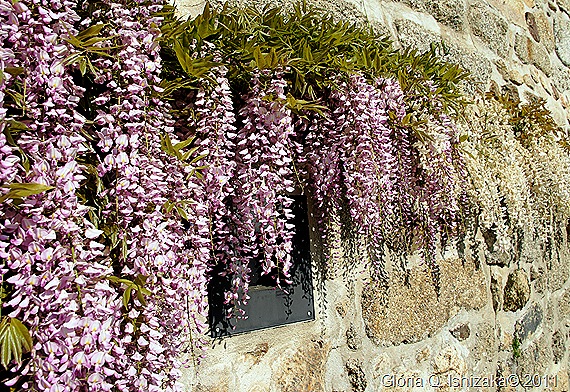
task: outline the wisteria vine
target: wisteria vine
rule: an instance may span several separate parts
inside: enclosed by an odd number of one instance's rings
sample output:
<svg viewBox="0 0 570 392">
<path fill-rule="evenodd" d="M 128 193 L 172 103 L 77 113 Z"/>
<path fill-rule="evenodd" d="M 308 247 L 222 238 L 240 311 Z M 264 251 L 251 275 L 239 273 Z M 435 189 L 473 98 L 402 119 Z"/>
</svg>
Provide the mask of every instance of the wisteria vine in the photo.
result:
<svg viewBox="0 0 570 392">
<path fill-rule="evenodd" d="M 85 390 L 165 391 L 177 389 L 182 350 L 201 348 L 207 310 L 205 302 L 208 266 L 204 261 L 204 238 L 209 231 L 208 224 L 199 225 L 206 207 L 200 203 L 191 184 L 193 166 L 166 153 L 160 136 L 174 143 L 168 105 L 156 98 L 160 88 L 160 48 L 156 41 L 160 19 L 152 15 L 163 7 L 161 3 L 129 6 L 108 2 L 99 3 L 90 20 L 79 17 L 82 5 L 77 2 L 1 2 L 4 91 L 11 93 L 2 112 L 3 131 L 17 122 L 23 129 L 17 135 L 17 147 L 6 145 L 6 134 L 2 134 L 2 167 L 2 187 L 14 183 L 43 185 L 54 190 L 27 197 L 21 204 L 6 194 L 2 209 L 2 276 L 12 292 L 3 306 L 11 318 L 18 318 L 28 327 L 34 343 L 28 359 L 11 367 L 6 385 L 50 391 Z M 72 39 L 91 26 L 98 26 L 99 33 L 90 54 Z M 93 92 L 78 85 L 83 64 L 90 64 Z M 193 230 L 185 230 L 179 214 L 193 222 Z M 21 163 L 24 156 L 30 162 L 29 169 Z M 168 203 L 176 206 L 175 210 L 163 207 Z"/>
<path fill-rule="evenodd" d="M 497 232 L 499 249 L 510 249 L 511 232 L 531 225 L 539 237 L 568 217 L 567 152 L 546 135 L 519 143 L 509 124 L 494 117 L 484 125 L 478 122 L 490 108 L 478 102 L 473 129 L 485 128 L 482 134 L 471 131 L 464 144 L 442 91 L 449 91 L 447 82 L 426 77 L 410 85 L 392 75 L 365 70 L 306 76 L 317 83 L 306 92 L 297 72 L 311 66 L 293 67 L 278 59 L 275 51 L 253 53 L 246 66 L 226 58 L 225 47 L 206 42 L 169 41 L 161 27 L 172 17 L 163 1 L 80 1 L 0 0 L 0 245 L 1 301 L 0 325 L 23 326 L 24 349 L 28 332 L 32 343 L 26 353 L 3 358 L 2 384 L 27 390 L 56 391 L 178 391 L 185 351 L 195 360 L 206 345 L 209 281 L 215 272 L 227 277 L 228 289 L 224 294 L 228 318 L 244 319 L 252 270 L 256 268 L 283 288 L 290 282 L 292 266 L 292 195 L 301 191 L 310 196 L 325 254 L 339 246 L 340 231 L 348 229 L 363 242 L 372 278 L 386 281 L 385 250 L 404 257 L 418 250 L 438 289 L 439 273 L 436 250 L 463 234 L 474 203 L 483 228 Z M 216 34 L 207 19 L 200 34 Z M 338 261 L 333 257 L 326 258 L 330 266 Z"/>
</svg>

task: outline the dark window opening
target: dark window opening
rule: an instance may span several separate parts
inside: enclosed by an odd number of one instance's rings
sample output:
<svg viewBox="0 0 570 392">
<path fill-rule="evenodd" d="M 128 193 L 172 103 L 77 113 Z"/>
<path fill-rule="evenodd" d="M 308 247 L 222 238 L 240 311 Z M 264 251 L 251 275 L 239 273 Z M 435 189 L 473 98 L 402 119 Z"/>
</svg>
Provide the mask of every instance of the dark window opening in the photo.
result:
<svg viewBox="0 0 570 392">
<path fill-rule="evenodd" d="M 208 286 L 209 310 L 209 321 L 211 332 L 211 336 L 215 338 L 303 321 L 314 320 L 314 302 L 312 286 L 309 231 L 307 201 L 306 196 L 302 195 L 290 195 L 293 200 L 292 209 L 294 217 L 291 223 L 295 224 L 292 253 L 293 265 L 291 272 L 292 283 L 276 289 L 274 280 L 270 277 L 261 275 L 261 267 L 257 266 L 252 268 L 249 294 L 250 298 L 248 303 L 244 308 L 248 318 L 239 320 L 225 318 L 226 310 L 224 303 L 224 294 L 229 286 L 226 278 L 219 275 L 219 271 L 215 271 Z"/>
</svg>

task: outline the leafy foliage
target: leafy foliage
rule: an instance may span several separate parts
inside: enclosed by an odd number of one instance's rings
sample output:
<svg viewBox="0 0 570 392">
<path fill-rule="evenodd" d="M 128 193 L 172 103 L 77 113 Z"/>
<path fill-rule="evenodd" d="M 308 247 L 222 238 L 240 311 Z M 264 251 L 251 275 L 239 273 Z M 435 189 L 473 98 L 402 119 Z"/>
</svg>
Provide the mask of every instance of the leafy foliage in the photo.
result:
<svg viewBox="0 0 570 392">
<path fill-rule="evenodd" d="M 291 14 L 283 14 L 281 8 L 265 9 L 225 7 L 219 11 L 212 8 L 207 4 L 202 14 L 192 20 L 181 22 L 171 17 L 169 22 L 162 25 L 166 74 L 200 77 L 219 62 L 228 67 L 228 77 L 237 91 L 247 89 L 251 72 L 255 69 L 266 69 L 287 68 L 291 94 L 298 99 L 314 100 L 322 97 L 325 90 L 334 87 L 339 74 L 361 73 L 370 78 L 381 76 L 397 78 L 411 105 L 420 105 L 427 102 L 422 97 L 437 96 L 446 110 L 459 111 L 466 103 L 458 88 L 459 82 L 468 75 L 456 65 L 443 62 L 439 59 L 439 53 L 443 48 L 433 45 L 430 51 L 421 54 L 411 48 L 400 52 L 392 49 L 391 42 L 368 28 L 359 27 L 342 21 L 338 22 L 299 1 Z M 176 54 L 179 64 L 175 61 L 172 51 Z M 425 81 L 431 81 L 431 85 L 427 87 Z"/>
<path fill-rule="evenodd" d="M 18 319 L 5 316 L 3 316 L 0 321 L 0 363 L 6 370 L 13 359 L 19 366 L 22 362 L 22 357 L 23 353 L 29 352 L 32 348 L 33 343 L 28 329 Z"/>
<path fill-rule="evenodd" d="M 535 139 L 547 137 L 553 137 L 559 139 L 559 143 L 566 149 L 570 144 L 566 138 L 560 138 L 563 134 L 562 130 L 553 120 L 550 112 L 545 106 L 546 101 L 542 98 L 536 97 L 531 98 L 530 101 L 525 103 L 521 102 L 519 97 L 508 93 L 488 92 L 486 98 L 498 101 L 506 111 L 508 115 L 508 121 L 513 130 L 515 136 L 521 143 L 524 147 L 529 147 Z"/>
</svg>

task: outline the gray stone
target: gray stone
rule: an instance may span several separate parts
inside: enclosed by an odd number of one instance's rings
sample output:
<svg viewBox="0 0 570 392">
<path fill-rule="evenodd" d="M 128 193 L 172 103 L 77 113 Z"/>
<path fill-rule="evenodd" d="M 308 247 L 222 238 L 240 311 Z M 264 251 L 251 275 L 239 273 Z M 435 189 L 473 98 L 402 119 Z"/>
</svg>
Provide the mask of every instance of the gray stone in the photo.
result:
<svg viewBox="0 0 570 392">
<path fill-rule="evenodd" d="M 450 331 L 451 334 L 457 339 L 461 341 L 466 340 L 470 335 L 470 328 L 468 323 L 464 324 L 459 325 Z"/>
<path fill-rule="evenodd" d="M 258 364 L 263 357 L 268 351 L 269 349 L 269 345 L 267 342 L 265 342 L 258 344 L 253 350 L 246 353 L 246 358 L 251 359 L 254 364 Z"/>
<path fill-rule="evenodd" d="M 565 369 L 561 369 L 556 375 L 555 382 L 556 380 L 556 384 L 552 386 L 553 387 L 549 389 L 549 392 L 566 392 L 570 391 L 570 387 L 569 372 Z"/>
<path fill-rule="evenodd" d="M 346 369 L 348 376 L 350 382 L 352 386 L 352 390 L 355 392 L 363 392 L 366 390 L 367 384 L 365 373 L 362 369 L 361 364 L 355 359 L 352 358 L 347 361 L 346 365 Z"/>
<path fill-rule="evenodd" d="M 549 55 L 544 46 L 536 42 L 529 37 L 524 36 L 518 33 L 515 37 L 515 52 L 517 55 L 523 62 L 535 65 L 538 68 L 543 71 L 546 75 L 550 75 L 552 72 L 552 66 Z"/>
<path fill-rule="evenodd" d="M 198 384 L 194 387 L 195 392 L 228 392 L 229 390 L 227 383 L 227 381 L 223 382 L 220 381 L 217 385 L 212 385 L 208 386 L 200 384 Z"/>
<path fill-rule="evenodd" d="M 368 24 L 366 16 L 351 3 L 343 0 L 328 1 L 322 0 L 312 0 L 306 2 L 316 9 L 322 11 L 332 16 L 335 21 L 344 21 L 363 26 Z M 283 9 L 284 12 L 291 12 L 294 5 L 299 2 L 295 0 L 210 0 L 210 3 L 217 8 L 221 8 L 224 4 L 244 6 L 253 6 L 260 10 L 264 9 L 264 7 L 268 7 L 273 8 L 277 7 Z"/>
<path fill-rule="evenodd" d="M 465 361 L 461 355 L 455 347 L 448 346 L 442 349 L 433 359 L 431 363 L 435 374 L 443 374 L 448 372 L 453 371 L 458 374 L 464 374 L 466 369 L 466 365 Z"/>
<path fill-rule="evenodd" d="M 508 35 L 508 23 L 498 12 L 483 2 L 479 1 L 471 5 L 469 12 L 469 22 L 473 33 L 479 38 L 500 56 L 507 57 L 509 48 Z"/>
<path fill-rule="evenodd" d="M 567 259 L 562 255 L 558 254 L 553 257 L 547 265 L 548 267 L 548 271 L 545 275 L 548 283 L 548 289 L 551 291 L 556 291 L 562 288 L 568 279 L 570 275 L 570 266 Z M 558 252 L 565 252 L 565 250 L 559 249 Z"/>
<path fill-rule="evenodd" d="M 549 52 L 554 51 L 555 49 L 555 42 L 553 26 L 547 14 L 542 10 L 537 10 L 532 13 L 533 17 L 534 15 L 536 29 L 538 33 L 539 40 L 536 41 L 542 43 Z"/>
<path fill-rule="evenodd" d="M 552 345 L 553 355 L 555 363 L 560 363 L 564 356 L 566 348 L 567 337 L 559 330 L 553 334 L 552 339 Z"/>
<path fill-rule="evenodd" d="M 364 287 L 362 297 L 362 312 L 367 334 L 375 344 L 397 344 L 417 342 L 430 336 L 443 327 L 451 316 L 455 315 L 460 309 L 481 309 L 488 301 L 485 277 L 481 269 L 476 269 L 472 260 L 467 258 L 464 265 L 460 259 L 451 258 L 439 262 L 441 274 L 441 289 L 439 297 L 436 293 L 429 272 L 420 266 L 414 268 L 410 271 L 407 285 L 404 273 L 393 272 L 390 278 L 390 284 L 386 294 L 382 292 L 385 288 L 380 284 L 373 282 Z M 386 298 L 385 302 L 378 298 Z"/>
<path fill-rule="evenodd" d="M 346 333 L 347 343 L 348 348 L 355 351 L 360 349 L 362 345 L 362 339 L 360 335 L 356 330 L 352 322 Z"/>
<path fill-rule="evenodd" d="M 570 0 L 557 0 L 556 3 L 559 9 L 560 9 L 568 14 L 570 14 Z"/>
<path fill-rule="evenodd" d="M 509 274 L 504 290 L 503 310 L 508 311 L 516 311 L 522 309 L 528 301 L 530 297 L 530 286 L 528 277 L 525 271 L 521 269 L 517 269 Z"/>
<path fill-rule="evenodd" d="M 554 23 L 555 49 L 558 56 L 564 65 L 570 66 L 570 18 L 567 14 L 558 13 L 554 19 Z"/>
<path fill-rule="evenodd" d="M 531 288 L 537 293 L 543 293 L 546 289 L 548 277 L 544 272 L 544 266 L 538 266 L 533 264 L 530 268 L 530 272 Z"/>
<path fill-rule="evenodd" d="M 439 22 L 453 28 L 454 29 L 459 30 L 463 27 L 466 10 L 465 2 L 462 0 L 410 0 L 409 5 L 413 8 L 431 15 Z"/>
<path fill-rule="evenodd" d="M 570 323 L 570 291 L 566 291 L 559 300 L 558 303 L 558 308 L 560 319 L 565 320 Z"/>
<path fill-rule="evenodd" d="M 495 63 L 499 72 L 504 79 L 513 83 L 518 86 L 524 83 L 524 79 L 522 74 L 519 71 L 508 66 L 503 59 L 498 59 Z"/>
<path fill-rule="evenodd" d="M 486 322 L 473 326 L 472 336 L 470 340 L 472 344 L 469 356 L 483 364 L 494 363 L 495 354 L 499 348 L 499 340 L 497 337 L 496 328 L 493 324 Z"/>
<path fill-rule="evenodd" d="M 547 14 L 542 10 L 537 10 L 535 11 L 525 13 L 525 19 L 527 23 L 529 32 L 535 41 L 543 44 L 549 52 L 555 50 L 555 42 L 553 26 Z"/>
<path fill-rule="evenodd" d="M 515 324 L 515 336 L 521 343 L 530 335 L 534 333 L 542 322 L 543 318 L 543 311 L 538 304 L 534 304 Z"/>
<path fill-rule="evenodd" d="M 452 42 L 445 42 L 446 51 L 441 60 L 457 64 L 467 71 L 469 72 L 469 78 L 464 85 L 465 92 L 469 94 L 474 94 L 477 90 L 483 91 L 486 89 L 486 85 L 491 76 L 493 67 L 491 61 L 477 52 L 475 52 L 468 48 Z"/>
<path fill-rule="evenodd" d="M 533 13 L 527 12 L 525 14 L 525 20 L 526 20 L 529 32 L 535 41 L 540 42 L 540 37 L 537 26 L 536 19 Z"/>
<path fill-rule="evenodd" d="M 420 52 L 425 52 L 429 50 L 431 43 L 440 42 L 441 38 L 436 34 L 420 25 L 407 19 L 399 19 L 394 21 L 395 26 L 398 34 L 398 40 L 401 46 L 405 48 L 408 47 L 416 49 Z"/>
</svg>

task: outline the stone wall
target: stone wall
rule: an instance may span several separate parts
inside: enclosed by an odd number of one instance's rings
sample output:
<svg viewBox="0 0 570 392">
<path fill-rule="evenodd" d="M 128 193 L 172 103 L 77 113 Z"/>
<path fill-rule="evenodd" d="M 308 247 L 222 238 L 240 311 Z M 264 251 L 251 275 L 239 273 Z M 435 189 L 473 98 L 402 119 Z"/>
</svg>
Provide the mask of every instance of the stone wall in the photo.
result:
<svg viewBox="0 0 570 392">
<path fill-rule="evenodd" d="M 565 230 L 560 248 L 545 254 L 529 247 L 517 262 L 493 251 L 492 239 L 477 233 L 463 259 L 452 251 L 441 256 L 442 288 L 438 297 L 424 267 L 411 259 L 406 274 L 396 269 L 390 273 L 390 283 L 388 288 L 369 284 L 365 273 L 323 275 L 315 268 L 317 320 L 237 336 L 213 342 L 201 366 L 185 370 L 183 381 L 188 391 L 264 392 L 269 391 L 321 391 L 332 392 L 396 390 L 540 390 L 569 391 L 570 301 L 570 258 Z M 570 131 L 570 0 L 404 0 L 400 1 L 354 0 L 350 2 L 313 1 L 339 18 L 360 22 L 368 19 L 378 30 L 390 35 L 396 44 L 426 50 L 431 42 L 444 41 L 447 48 L 446 59 L 460 64 L 471 73 L 473 79 L 464 86 L 468 93 L 484 92 L 491 88 L 505 88 L 518 93 L 523 100 L 531 94 L 543 97 L 559 125 Z M 200 11 L 203 4 L 200 0 L 178 0 L 180 13 L 193 15 Z M 344 255 L 352 265 L 361 266 L 360 257 Z M 274 3 L 289 7 L 291 2 L 257 0 L 257 4 Z M 488 387 L 456 387 L 461 383 Z M 319 259 L 319 251 L 313 248 L 313 259 Z M 516 378 L 527 386 L 515 386 Z"/>
</svg>

